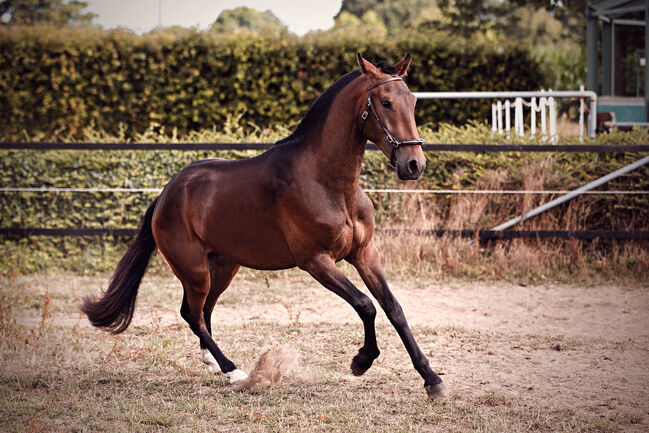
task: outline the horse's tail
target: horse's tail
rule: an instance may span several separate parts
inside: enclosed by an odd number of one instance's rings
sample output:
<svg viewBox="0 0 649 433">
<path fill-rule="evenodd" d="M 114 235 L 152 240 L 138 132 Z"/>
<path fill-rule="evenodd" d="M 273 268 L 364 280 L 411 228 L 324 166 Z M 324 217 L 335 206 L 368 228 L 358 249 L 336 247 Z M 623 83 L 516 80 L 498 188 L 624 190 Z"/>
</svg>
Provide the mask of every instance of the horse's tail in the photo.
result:
<svg viewBox="0 0 649 433">
<path fill-rule="evenodd" d="M 144 214 L 142 225 L 135 239 L 119 262 L 108 287 L 98 300 L 94 297 L 84 297 L 81 309 L 87 316 L 93 326 L 104 328 L 114 334 L 120 333 L 127 329 L 133 317 L 138 289 L 156 245 L 151 226 L 153 212 L 158 198 L 156 198 Z"/>
</svg>

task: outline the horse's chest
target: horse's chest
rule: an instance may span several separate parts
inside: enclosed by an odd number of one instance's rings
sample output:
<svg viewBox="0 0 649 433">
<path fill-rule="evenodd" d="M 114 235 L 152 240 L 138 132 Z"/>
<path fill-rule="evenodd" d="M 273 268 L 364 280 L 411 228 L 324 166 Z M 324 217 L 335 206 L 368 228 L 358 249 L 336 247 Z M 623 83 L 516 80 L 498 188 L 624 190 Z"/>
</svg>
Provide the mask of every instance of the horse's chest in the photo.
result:
<svg viewBox="0 0 649 433">
<path fill-rule="evenodd" d="M 339 261 L 343 259 L 348 255 L 352 248 L 354 239 L 353 224 L 346 224 L 339 228 L 339 235 L 336 239 L 331 242 L 330 250 L 331 254 L 335 261 Z"/>
</svg>

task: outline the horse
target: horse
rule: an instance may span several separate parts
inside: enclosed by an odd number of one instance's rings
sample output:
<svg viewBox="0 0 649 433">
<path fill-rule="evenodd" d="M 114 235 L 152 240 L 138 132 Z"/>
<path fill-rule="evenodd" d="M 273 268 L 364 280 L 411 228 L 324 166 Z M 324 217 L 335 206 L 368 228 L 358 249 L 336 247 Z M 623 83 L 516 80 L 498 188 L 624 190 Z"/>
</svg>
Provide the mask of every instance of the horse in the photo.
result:
<svg viewBox="0 0 649 433">
<path fill-rule="evenodd" d="M 375 335 L 376 309 L 371 299 L 356 287 L 335 265 L 344 259 L 355 268 L 399 335 L 417 371 L 424 380 L 424 387 L 430 398 L 447 396 L 446 386 L 433 370 L 415 340 L 400 305 L 392 293 L 385 278 L 379 253 L 372 240 L 375 224 L 373 204 L 359 186 L 360 171 L 367 140 L 374 142 L 386 156 L 401 180 L 418 180 L 426 165 L 414 116 L 416 99 L 403 80 L 411 61 L 410 53 L 394 65 L 384 61 L 373 64 L 356 53 L 359 68 L 341 77 L 317 98 L 293 132 L 258 156 L 239 160 L 210 158 L 190 163 L 168 183 L 146 211 L 135 239 L 119 262 L 107 288 L 99 297 L 85 297 L 81 307 L 92 325 L 116 333 L 124 332 L 132 321 L 138 289 L 152 254 L 157 247 L 183 286 L 184 291 L 180 313 L 200 342 L 202 361 L 221 372 L 234 384 L 248 376 L 225 356 L 212 337 L 212 311 L 219 297 L 227 288 L 241 266 L 261 270 L 276 270 L 297 267 L 307 272 L 319 283 L 345 300 L 358 314 L 364 326 L 364 343 L 352 360 L 351 371 L 356 377 L 364 374 L 380 354 Z"/>
</svg>

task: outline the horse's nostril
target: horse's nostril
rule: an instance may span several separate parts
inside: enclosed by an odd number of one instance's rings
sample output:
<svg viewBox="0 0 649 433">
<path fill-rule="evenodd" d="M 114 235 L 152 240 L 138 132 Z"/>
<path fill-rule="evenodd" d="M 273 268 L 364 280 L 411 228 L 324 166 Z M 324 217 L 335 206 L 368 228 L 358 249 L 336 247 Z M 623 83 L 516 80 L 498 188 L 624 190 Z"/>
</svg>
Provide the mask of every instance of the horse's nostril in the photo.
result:
<svg viewBox="0 0 649 433">
<path fill-rule="evenodd" d="M 417 161 L 413 159 L 414 160 L 409 161 L 408 166 L 410 173 L 413 174 L 417 173 L 419 168 L 418 163 Z"/>
</svg>

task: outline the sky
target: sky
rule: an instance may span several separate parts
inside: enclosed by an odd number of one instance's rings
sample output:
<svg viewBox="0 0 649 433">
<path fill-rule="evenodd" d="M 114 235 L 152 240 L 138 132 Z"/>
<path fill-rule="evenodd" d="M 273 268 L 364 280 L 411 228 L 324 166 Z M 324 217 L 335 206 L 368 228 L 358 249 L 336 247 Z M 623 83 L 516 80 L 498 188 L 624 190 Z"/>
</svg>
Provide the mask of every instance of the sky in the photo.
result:
<svg viewBox="0 0 649 433">
<path fill-rule="evenodd" d="M 119 26 L 128 28 L 139 33 L 148 31 L 158 26 L 160 5 L 161 5 L 161 22 L 162 26 L 180 25 L 184 27 L 197 27 L 201 30 L 208 28 L 215 20 L 222 10 L 244 6 L 263 11 L 270 9 L 278 18 L 288 26 L 289 30 L 301 36 L 312 29 L 327 29 L 333 26 L 333 18 L 340 9 L 342 0 L 324 0 L 320 1 L 304 0 L 84 0 L 88 2 L 87 10 L 98 15 L 93 22 L 107 28 L 111 28 Z"/>
</svg>

